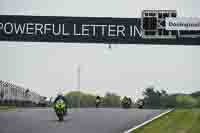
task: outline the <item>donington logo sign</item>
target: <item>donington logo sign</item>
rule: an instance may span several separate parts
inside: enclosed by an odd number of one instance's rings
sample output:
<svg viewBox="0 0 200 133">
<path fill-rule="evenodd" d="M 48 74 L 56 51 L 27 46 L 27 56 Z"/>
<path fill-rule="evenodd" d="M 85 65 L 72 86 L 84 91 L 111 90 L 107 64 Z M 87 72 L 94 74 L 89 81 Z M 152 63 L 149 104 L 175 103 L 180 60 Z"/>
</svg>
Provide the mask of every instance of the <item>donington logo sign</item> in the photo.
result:
<svg viewBox="0 0 200 133">
<path fill-rule="evenodd" d="M 104 18 L 98 17 L 100 18 L 92 17 L 67 17 L 45 16 L 24 16 L 16 15 L 18 16 L 8 15 L 0 15 L 0 41 L 15 41 L 38 42 L 63 42 L 86 43 L 104 43 L 109 44 L 109 43 L 132 44 L 188 44 L 186 45 L 195 44 L 199 44 L 200 38 L 193 39 L 189 38 L 185 39 L 186 38 L 179 38 L 175 32 L 169 32 L 169 38 L 164 37 L 153 36 L 153 38 L 148 38 L 148 34 L 143 36 L 146 32 L 150 33 L 148 29 L 154 28 L 155 34 L 159 34 L 159 29 L 157 29 L 157 18 L 152 19 L 149 17 L 148 19 L 134 18 Z M 144 33 L 142 26 L 144 23 L 144 30 L 146 26 L 148 28 Z M 155 26 L 151 26 L 151 22 L 155 24 Z M 173 34 L 173 38 L 170 38 L 172 36 Z M 152 36 L 152 32 L 150 35 Z"/>
<path fill-rule="evenodd" d="M 166 18 L 166 30 L 181 30 L 188 31 L 186 30 L 200 31 L 200 18 Z"/>
</svg>

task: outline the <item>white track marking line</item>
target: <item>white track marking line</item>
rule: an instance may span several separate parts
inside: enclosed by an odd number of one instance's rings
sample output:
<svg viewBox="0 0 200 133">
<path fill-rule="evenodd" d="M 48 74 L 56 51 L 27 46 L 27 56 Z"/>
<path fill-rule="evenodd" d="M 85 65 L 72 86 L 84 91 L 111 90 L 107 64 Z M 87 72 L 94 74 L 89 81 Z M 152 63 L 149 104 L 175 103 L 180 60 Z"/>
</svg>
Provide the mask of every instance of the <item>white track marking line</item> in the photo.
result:
<svg viewBox="0 0 200 133">
<path fill-rule="evenodd" d="M 170 109 L 172 110 L 169 110 L 160 114 L 161 115 L 156 116 L 149 120 L 145 121 L 145 122 L 130 129 L 122 133 L 130 133 L 135 130 L 153 121 L 169 113 L 173 111 L 175 109 Z"/>
</svg>

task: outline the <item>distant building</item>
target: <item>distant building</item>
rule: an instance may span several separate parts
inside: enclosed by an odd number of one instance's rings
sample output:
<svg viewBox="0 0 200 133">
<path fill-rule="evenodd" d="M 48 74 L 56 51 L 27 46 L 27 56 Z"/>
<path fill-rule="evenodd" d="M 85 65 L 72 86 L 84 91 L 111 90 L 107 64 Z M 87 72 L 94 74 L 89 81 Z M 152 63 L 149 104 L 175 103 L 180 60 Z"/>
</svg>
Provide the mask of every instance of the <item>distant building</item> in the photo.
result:
<svg viewBox="0 0 200 133">
<path fill-rule="evenodd" d="M 25 105 L 39 105 L 41 101 L 43 101 L 44 98 L 37 93 L 32 91 L 28 88 L 26 88 L 10 83 L 6 81 L 0 80 L 0 102 L 1 104 L 22 106 Z"/>
</svg>

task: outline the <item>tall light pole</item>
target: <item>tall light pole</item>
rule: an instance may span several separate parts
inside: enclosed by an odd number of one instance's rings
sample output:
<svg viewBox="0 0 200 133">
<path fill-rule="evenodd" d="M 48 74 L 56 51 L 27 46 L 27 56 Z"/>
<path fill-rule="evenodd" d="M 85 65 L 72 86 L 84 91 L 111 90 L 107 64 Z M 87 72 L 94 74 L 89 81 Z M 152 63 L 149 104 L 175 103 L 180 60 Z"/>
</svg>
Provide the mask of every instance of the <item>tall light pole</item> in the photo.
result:
<svg viewBox="0 0 200 133">
<path fill-rule="evenodd" d="M 80 71 L 81 73 L 81 68 L 80 63 L 77 68 L 77 90 L 81 91 L 80 90 L 80 85 L 81 75 Z"/>
<path fill-rule="evenodd" d="M 81 80 L 80 82 L 81 78 L 81 68 L 80 64 L 78 64 L 77 71 L 77 91 L 80 92 L 80 84 Z M 80 108 L 80 94 L 78 97 L 78 108 Z"/>
</svg>

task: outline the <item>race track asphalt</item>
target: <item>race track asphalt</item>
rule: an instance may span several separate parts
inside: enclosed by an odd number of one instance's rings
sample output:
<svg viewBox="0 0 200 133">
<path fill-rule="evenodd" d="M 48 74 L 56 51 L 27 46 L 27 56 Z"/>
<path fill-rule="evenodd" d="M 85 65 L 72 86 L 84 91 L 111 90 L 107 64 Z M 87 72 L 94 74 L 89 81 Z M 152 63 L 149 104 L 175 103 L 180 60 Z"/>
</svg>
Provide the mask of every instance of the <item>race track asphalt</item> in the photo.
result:
<svg viewBox="0 0 200 133">
<path fill-rule="evenodd" d="M 109 108 L 100 108 L 98 109 L 94 108 L 74 109 L 70 109 L 68 116 L 66 116 L 63 122 L 58 122 L 55 112 L 51 109 L 45 108 L 47 109 L 18 109 L 13 112 L 0 112 L 0 133 L 122 133 L 127 130 L 144 122 L 162 113 L 167 110 L 155 110 L 131 109 Z"/>
</svg>

